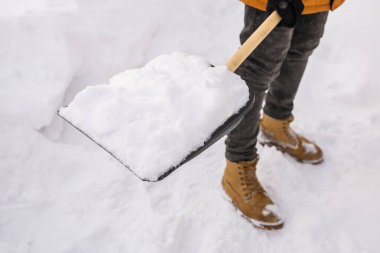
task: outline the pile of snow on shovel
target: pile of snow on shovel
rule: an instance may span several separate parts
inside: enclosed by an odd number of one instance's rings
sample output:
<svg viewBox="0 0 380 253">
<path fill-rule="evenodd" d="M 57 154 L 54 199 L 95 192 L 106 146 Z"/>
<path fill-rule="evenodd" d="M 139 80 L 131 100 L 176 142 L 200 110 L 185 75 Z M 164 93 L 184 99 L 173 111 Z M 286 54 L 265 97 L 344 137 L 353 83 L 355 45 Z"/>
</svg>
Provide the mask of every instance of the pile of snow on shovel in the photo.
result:
<svg viewBox="0 0 380 253">
<path fill-rule="evenodd" d="M 238 76 L 232 73 L 224 66 L 211 67 L 209 63 L 200 57 L 177 52 L 172 54 L 159 56 L 141 68 L 128 70 L 111 78 L 110 84 L 91 86 L 79 93 L 68 107 L 61 109 L 60 114 L 71 123 L 80 129 L 95 141 L 112 153 L 141 177 L 158 177 L 170 167 L 179 163 L 192 151 L 200 147 L 209 136 L 232 115 L 245 105 L 249 99 L 248 87 Z"/>
</svg>

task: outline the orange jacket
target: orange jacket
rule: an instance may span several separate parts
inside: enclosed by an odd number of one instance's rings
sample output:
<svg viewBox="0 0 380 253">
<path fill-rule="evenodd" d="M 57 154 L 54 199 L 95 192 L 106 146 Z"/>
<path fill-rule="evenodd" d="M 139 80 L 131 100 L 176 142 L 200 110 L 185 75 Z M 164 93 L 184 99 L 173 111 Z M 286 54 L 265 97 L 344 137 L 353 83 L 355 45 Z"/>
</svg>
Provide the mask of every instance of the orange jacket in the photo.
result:
<svg viewBox="0 0 380 253">
<path fill-rule="evenodd" d="M 340 6 L 346 0 L 304 0 L 302 1 L 305 7 L 303 13 L 304 14 L 309 14 L 326 11 L 333 10 L 334 10 Z M 266 10 L 267 0 L 241 0 L 241 2 L 245 3 L 245 4 L 260 10 L 264 11 Z"/>
</svg>

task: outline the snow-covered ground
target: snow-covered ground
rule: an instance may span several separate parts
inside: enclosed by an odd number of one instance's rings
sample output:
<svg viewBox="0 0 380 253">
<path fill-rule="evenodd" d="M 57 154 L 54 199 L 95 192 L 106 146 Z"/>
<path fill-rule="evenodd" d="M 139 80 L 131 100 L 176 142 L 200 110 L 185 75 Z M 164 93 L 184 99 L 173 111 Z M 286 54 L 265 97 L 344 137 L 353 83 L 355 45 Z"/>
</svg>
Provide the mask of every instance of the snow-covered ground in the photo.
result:
<svg viewBox="0 0 380 253">
<path fill-rule="evenodd" d="M 147 1 L 97 0 L 3 0 L 0 13 L 0 252 L 12 253 L 137 252 L 331 252 L 378 252 L 379 247 L 377 241 L 380 236 L 380 185 L 380 110 L 378 80 L 380 34 L 376 18 L 380 3 L 374 0 L 361 1 L 349 1 L 340 9 L 330 15 L 322 43 L 312 58 L 296 100 L 295 128 L 319 142 L 325 151 L 325 162 L 320 166 L 300 165 L 272 149 L 266 148 L 260 150 L 259 177 L 285 213 L 287 220 L 283 230 L 271 232 L 255 229 L 237 214 L 222 192 L 220 182 L 224 167 L 224 145 L 221 141 L 160 183 L 143 183 L 108 155 L 56 116 L 56 109 L 72 100 L 74 95 L 88 85 L 106 83 L 110 77 L 128 68 L 140 66 L 159 54 L 182 51 L 203 56 L 213 64 L 222 64 L 238 45 L 238 33 L 242 26 L 243 5 L 237 1 L 193 1 L 157 0 Z"/>
</svg>

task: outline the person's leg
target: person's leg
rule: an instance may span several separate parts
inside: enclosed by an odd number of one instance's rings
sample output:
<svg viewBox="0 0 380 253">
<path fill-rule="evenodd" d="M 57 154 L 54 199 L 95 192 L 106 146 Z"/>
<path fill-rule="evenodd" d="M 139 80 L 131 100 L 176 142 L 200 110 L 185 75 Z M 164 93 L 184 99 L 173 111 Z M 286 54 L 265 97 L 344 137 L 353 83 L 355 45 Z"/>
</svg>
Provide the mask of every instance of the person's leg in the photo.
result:
<svg viewBox="0 0 380 253">
<path fill-rule="evenodd" d="M 260 112 L 262 107 L 262 103 L 269 85 L 280 73 L 280 67 L 287 55 L 293 33 L 293 29 L 279 27 L 273 30 L 268 36 L 245 61 L 239 68 L 236 73 L 240 75 L 246 82 L 249 87 L 250 93 L 255 95 L 255 103 L 252 109 L 236 128 L 230 132 L 226 141 L 226 158 L 230 161 L 234 162 L 245 161 L 253 161 L 256 157 L 256 145 L 259 128 Z M 245 25 L 240 35 L 241 44 L 255 31 L 268 16 L 268 13 L 246 6 L 244 21 Z"/>
<path fill-rule="evenodd" d="M 304 15 L 298 20 L 294 30 L 290 48 L 285 60 L 282 65 L 280 74 L 270 85 L 267 96 L 265 101 L 264 112 L 271 117 L 277 119 L 286 119 L 291 116 L 293 108 L 293 102 L 308 61 L 309 57 L 318 45 L 323 34 L 328 12 L 323 12 L 309 15 Z"/>
<path fill-rule="evenodd" d="M 258 159 L 256 147 L 257 137 L 259 131 L 260 113 L 262 107 L 262 103 L 269 85 L 279 74 L 281 65 L 286 57 L 290 44 L 293 32 L 293 29 L 276 27 L 268 36 L 244 62 L 239 68 L 236 73 L 242 77 L 246 82 L 249 88 L 250 94 L 255 96 L 255 103 L 253 107 L 238 126 L 230 132 L 226 140 L 226 166 L 222 180 L 222 185 L 225 192 L 230 198 L 234 204 L 251 223 L 259 228 L 274 229 L 280 229 L 284 224 L 284 220 L 279 210 L 260 183 L 256 175 L 256 171 Z M 241 33 L 240 38 L 242 43 L 255 31 L 268 16 L 268 14 L 250 7 L 246 6 L 245 17 L 245 26 Z"/>
<path fill-rule="evenodd" d="M 260 142 L 265 145 L 273 146 L 293 157 L 298 161 L 306 163 L 317 164 L 323 162 L 323 153 L 321 148 L 314 142 L 299 134 L 290 127 L 290 124 L 294 119 L 292 115 L 293 105 L 293 101 L 295 96 L 305 69 L 309 57 L 318 45 L 323 34 L 325 23 L 327 19 L 328 12 L 320 13 L 302 16 L 297 22 L 288 54 L 282 65 L 280 74 L 270 85 L 266 100 L 263 117 L 260 124 L 262 134 Z"/>
</svg>

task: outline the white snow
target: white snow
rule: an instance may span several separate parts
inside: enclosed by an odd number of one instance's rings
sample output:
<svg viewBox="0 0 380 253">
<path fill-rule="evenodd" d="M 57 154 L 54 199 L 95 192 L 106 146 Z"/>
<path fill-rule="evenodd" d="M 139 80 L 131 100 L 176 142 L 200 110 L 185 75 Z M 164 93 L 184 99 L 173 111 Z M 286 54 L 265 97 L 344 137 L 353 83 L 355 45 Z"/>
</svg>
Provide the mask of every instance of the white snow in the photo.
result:
<svg viewBox="0 0 380 253">
<path fill-rule="evenodd" d="M 71 101 L 76 93 L 91 84 L 107 83 L 108 78 L 126 69 L 140 67 L 159 55 L 180 51 L 202 56 L 212 64 L 221 65 L 238 46 L 238 35 L 243 23 L 243 5 L 237 1 L 171 0 L 140 1 L 28 0 L 3 0 L 0 14 L 0 252 L 4 253 L 145 252 L 186 253 L 283 252 L 370 253 L 379 251 L 380 204 L 378 200 L 380 193 L 380 112 L 378 71 L 380 64 L 378 54 L 380 39 L 377 18 L 380 1 L 346 1 L 343 7 L 330 15 L 322 43 L 311 59 L 295 102 L 295 116 L 294 127 L 304 135 L 318 142 L 323 148 L 326 160 L 319 166 L 299 164 L 272 148 L 261 148 L 258 176 L 275 200 L 286 220 L 284 228 L 279 231 L 262 231 L 254 228 L 240 216 L 224 197 L 220 182 L 224 167 L 224 143 L 221 141 L 160 183 L 143 183 L 101 149 L 62 121 L 56 114 L 58 107 Z"/>
<path fill-rule="evenodd" d="M 141 68 L 126 71 L 111 78 L 110 85 L 104 85 L 90 86 L 77 95 L 71 104 L 59 111 L 62 116 L 85 133 L 99 144 L 111 152 L 141 178 L 155 181 L 172 167 L 177 165 L 182 161 L 193 151 L 200 147 L 210 138 L 211 134 L 231 116 L 239 111 L 247 102 L 249 98 L 248 87 L 240 77 L 232 73 L 224 66 L 211 67 L 207 61 L 200 57 L 178 52 L 173 54 L 159 56 Z"/>
<path fill-rule="evenodd" d="M 305 153 L 309 154 L 313 154 L 317 153 L 317 149 L 315 145 L 312 143 L 302 143 L 303 147 L 305 151 Z"/>
</svg>

